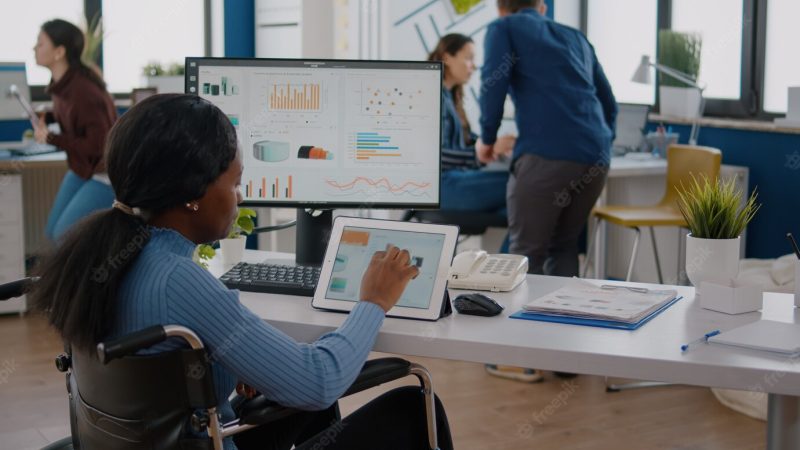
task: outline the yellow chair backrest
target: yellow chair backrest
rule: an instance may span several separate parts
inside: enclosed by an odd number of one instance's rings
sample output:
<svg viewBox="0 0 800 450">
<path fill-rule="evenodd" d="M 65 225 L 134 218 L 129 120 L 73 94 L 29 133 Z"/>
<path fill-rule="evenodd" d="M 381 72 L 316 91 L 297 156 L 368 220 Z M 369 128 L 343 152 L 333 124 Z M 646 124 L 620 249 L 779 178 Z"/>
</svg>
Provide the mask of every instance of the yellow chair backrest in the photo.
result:
<svg viewBox="0 0 800 450">
<path fill-rule="evenodd" d="M 711 180 L 715 180 L 719 177 L 722 155 L 721 151 L 716 148 L 702 146 L 680 145 L 670 145 L 667 151 L 667 170 L 666 191 L 659 205 L 677 207 L 678 195 L 676 188 L 680 188 L 681 184 L 688 187 L 692 181 L 692 176 L 699 179 L 704 175 Z"/>
</svg>

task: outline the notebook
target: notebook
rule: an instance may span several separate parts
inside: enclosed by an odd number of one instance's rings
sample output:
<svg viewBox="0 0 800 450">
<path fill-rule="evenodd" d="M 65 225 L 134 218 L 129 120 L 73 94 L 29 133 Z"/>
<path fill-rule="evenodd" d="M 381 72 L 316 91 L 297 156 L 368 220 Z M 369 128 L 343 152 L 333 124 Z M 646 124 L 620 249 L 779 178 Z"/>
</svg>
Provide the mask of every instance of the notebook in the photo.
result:
<svg viewBox="0 0 800 450">
<path fill-rule="evenodd" d="M 574 279 L 565 286 L 525 305 L 522 310 L 511 315 L 510 318 L 630 330 L 637 329 L 680 299 L 675 290 L 655 290 L 637 286 L 610 284 L 599 286 L 583 280 Z"/>
<path fill-rule="evenodd" d="M 791 355 L 800 354 L 800 324 L 761 320 L 722 333 L 708 339 L 709 343 L 721 344 Z"/>
<path fill-rule="evenodd" d="M 527 304 L 523 308 L 526 313 L 542 314 L 628 323 L 637 323 L 677 297 L 677 291 L 668 289 L 662 290 L 654 290 L 636 286 L 606 284 L 601 286 L 582 280 L 574 279 L 565 286 Z"/>
</svg>

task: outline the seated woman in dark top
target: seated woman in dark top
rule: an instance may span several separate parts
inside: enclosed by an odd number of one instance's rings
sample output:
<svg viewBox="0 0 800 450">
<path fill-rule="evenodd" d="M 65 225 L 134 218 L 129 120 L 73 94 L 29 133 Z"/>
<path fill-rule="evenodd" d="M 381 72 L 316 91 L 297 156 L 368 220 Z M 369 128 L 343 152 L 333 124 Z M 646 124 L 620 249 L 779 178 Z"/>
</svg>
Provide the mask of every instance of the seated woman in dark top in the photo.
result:
<svg viewBox="0 0 800 450">
<path fill-rule="evenodd" d="M 470 37 L 459 34 L 449 34 L 442 37 L 434 50 L 428 57 L 428 61 L 441 61 L 444 65 L 442 123 L 442 148 L 441 209 L 505 213 L 508 171 L 482 171 L 476 156 L 474 144 L 477 136 L 471 132 L 463 104 L 464 86 L 469 80 L 475 69 L 474 58 L 474 43 Z M 504 136 L 499 138 L 495 147 L 497 154 L 510 154 L 516 139 L 512 136 Z"/>
</svg>

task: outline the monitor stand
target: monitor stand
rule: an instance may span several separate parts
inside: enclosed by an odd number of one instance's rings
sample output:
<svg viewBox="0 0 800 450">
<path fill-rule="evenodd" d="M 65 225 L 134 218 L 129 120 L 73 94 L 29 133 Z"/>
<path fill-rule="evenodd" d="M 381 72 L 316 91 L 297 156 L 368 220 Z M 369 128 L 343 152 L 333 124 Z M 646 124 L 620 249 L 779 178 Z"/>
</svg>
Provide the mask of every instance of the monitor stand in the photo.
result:
<svg viewBox="0 0 800 450">
<path fill-rule="evenodd" d="M 321 266 L 325 255 L 332 228 L 332 210 L 309 210 L 298 208 L 297 213 L 296 244 L 296 265 L 302 265 Z"/>
</svg>

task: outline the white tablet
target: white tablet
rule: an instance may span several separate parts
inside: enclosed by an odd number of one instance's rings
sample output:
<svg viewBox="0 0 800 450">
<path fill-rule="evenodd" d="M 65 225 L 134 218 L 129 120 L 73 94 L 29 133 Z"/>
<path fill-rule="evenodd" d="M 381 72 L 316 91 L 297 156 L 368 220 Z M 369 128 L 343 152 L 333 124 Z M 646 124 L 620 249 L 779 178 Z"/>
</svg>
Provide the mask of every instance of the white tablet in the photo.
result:
<svg viewBox="0 0 800 450">
<path fill-rule="evenodd" d="M 334 222 L 316 291 L 312 303 L 314 308 L 348 312 L 358 303 L 362 277 L 374 253 L 385 249 L 390 244 L 409 251 L 411 256 L 411 263 L 417 266 L 420 272 L 416 279 L 410 281 L 397 304 L 388 312 L 386 316 L 430 320 L 437 320 L 441 315 L 450 265 L 455 249 L 458 233 L 456 226 L 345 217 L 337 217 Z"/>
</svg>

